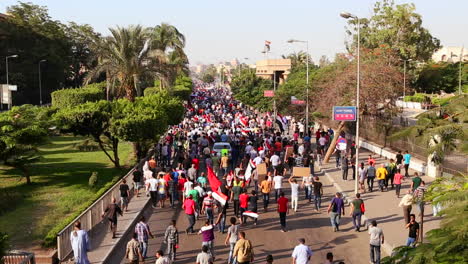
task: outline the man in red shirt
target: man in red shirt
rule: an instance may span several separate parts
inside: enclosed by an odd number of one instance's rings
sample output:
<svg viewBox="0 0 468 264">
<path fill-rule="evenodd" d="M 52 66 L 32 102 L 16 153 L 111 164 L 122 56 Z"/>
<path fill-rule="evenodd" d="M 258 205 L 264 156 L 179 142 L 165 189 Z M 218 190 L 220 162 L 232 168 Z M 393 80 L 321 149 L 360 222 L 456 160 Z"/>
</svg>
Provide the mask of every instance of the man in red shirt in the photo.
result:
<svg viewBox="0 0 468 264">
<path fill-rule="evenodd" d="M 245 189 L 243 189 L 242 194 L 239 195 L 240 211 L 241 218 L 240 221 L 241 224 L 245 223 L 247 218 L 244 216 L 243 215 L 244 212 L 248 210 L 249 195 L 247 194 L 247 190 Z"/>
<path fill-rule="evenodd" d="M 195 224 L 196 219 L 195 216 L 195 203 L 190 194 L 185 200 L 183 204 L 183 209 L 184 209 L 188 219 L 189 223 L 189 225 L 187 229 L 186 228 L 186 233 L 194 233 L 193 227 Z"/>
<path fill-rule="evenodd" d="M 281 232 L 286 232 L 286 215 L 290 213 L 289 212 L 288 200 L 285 196 L 284 192 L 282 192 L 280 193 L 280 197 L 277 201 L 277 210 L 279 214 L 281 227 Z"/>
<path fill-rule="evenodd" d="M 195 156 L 192 160 L 192 164 L 196 165 L 195 166 L 195 168 L 198 172 L 199 166 L 199 159 L 196 157 Z"/>
</svg>

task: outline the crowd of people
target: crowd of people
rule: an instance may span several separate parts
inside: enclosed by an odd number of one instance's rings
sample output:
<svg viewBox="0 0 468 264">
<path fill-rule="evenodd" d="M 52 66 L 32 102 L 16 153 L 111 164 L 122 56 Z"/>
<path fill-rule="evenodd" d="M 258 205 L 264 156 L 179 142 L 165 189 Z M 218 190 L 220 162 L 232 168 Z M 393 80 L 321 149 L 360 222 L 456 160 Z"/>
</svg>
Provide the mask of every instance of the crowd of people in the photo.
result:
<svg viewBox="0 0 468 264">
<path fill-rule="evenodd" d="M 262 200 L 263 212 L 273 209 L 277 211 L 280 232 L 287 232 L 287 217 L 290 209 L 297 212 L 300 189 L 304 190 L 305 199 L 313 204 L 316 212 L 329 212 L 332 230 L 340 232 L 340 218 L 345 215 L 345 203 L 341 193 L 337 193 L 325 210 L 322 206 L 323 185 L 315 170 L 316 165 L 321 166 L 323 158 L 331 146 L 334 137 L 343 138 L 345 134 L 338 135 L 332 130 L 305 128 L 304 124 L 289 117 L 274 117 L 267 113 L 260 113 L 233 99 L 228 89 L 210 87 L 198 82 L 195 90 L 187 104 L 185 117 L 179 125 L 172 127 L 156 147 L 156 154 L 146 160 L 141 168 L 133 171 L 134 194 L 124 180 L 120 187 L 120 204 L 114 198 L 102 215 L 109 220 L 114 238 L 117 224 L 117 217 L 126 211 L 130 197 L 144 195 L 150 196 L 152 208 L 165 208 L 168 199 L 170 208 L 181 208 L 185 214 L 189 224 L 184 230 L 186 234 L 197 234 L 194 227 L 202 218 L 203 224 L 198 232 L 202 240 L 201 251 L 196 257 L 196 263 L 205 264 L 213 263 L 216 259 L 214 247 L 215 231 L 225 235 L 224 244 L 229 247 L 228 264 L 251 263 L 255 257 L 252 242 L 247 239 L 247 230 L 242 230 L 250 220 L 256 226 L 261 213 L 258 209 L 258 202 Z M 370 155 L 367 164 L 361 163 L 358 169 L 360 191 L 350 203 L 349 215 L 353 218 L 354 229 L 359 232 L 361 228 L 361 218 L 365 211 L 364 201 L 360 197 L 361 193 L 374 191 L 373 184 L 376 177 L 380 191 L 395 189 L 396 197 L 400 196 L 401 182 L 409 177 L 408 170 L 411 157 L 407 152 L 376 168 L 375 160 Z M 128 243 L 125 257 L 131 264 L 147 258 L 148 241 L 153 235 L 145 218 L 141 216 L 132 238 Z M 404 196 L 400 204 L 403 208 L 410 233 L 407 245 L 414 245 L 419 229 L 410 208 L 414 198 L 424 196 L 424 183 L 417 175 L 412 181 L 411 191 Z M 165 252 L 158 250 L 156 264 L 173 263 L 177 258 L 177 250 L 179 246 L 179 231 L 173 219 L 164 234 Z M 343 180 L 348 180 L 348 169 L 352 170 L 353 180 L 355 176 L 355 142 L 345 149 L 333 146 L 336 166 L 342 170 Z M 374 220 L 369 228 L 372 263 L 380 263 L 380 246 L 384 241 L 383 231 Z M 301 237 L 291 256 L 296 264 L 308 263 L 313 253 L 305 243 L 305 239 Z M 298 177 L 292 173 L 293 167 L 306 167 L 310 173 Z M 326 263 L 333 263 L 333 254 L 328 252 Z M 265 263 L 273 263 L 274 256 L 268 255 Z M 290 189 L 290 196 L 285 193 L 287 184 Z M 405 177 L 400 173 L 405 168 Z M 425 207 L 421 201 L 420 209 Z M 228 218 L 230 226 L 225 225 Z"/>
</svg>

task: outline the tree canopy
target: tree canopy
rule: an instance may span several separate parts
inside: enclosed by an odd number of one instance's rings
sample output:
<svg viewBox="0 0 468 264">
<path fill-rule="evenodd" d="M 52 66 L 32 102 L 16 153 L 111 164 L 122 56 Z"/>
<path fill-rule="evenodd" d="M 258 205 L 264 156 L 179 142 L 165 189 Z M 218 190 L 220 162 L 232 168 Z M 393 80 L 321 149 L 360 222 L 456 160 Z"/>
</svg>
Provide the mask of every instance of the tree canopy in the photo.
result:
<svg viewBox="0 0 468 264">
<path fill-rule="evenodd" d="M 428 29 L 424 28 L 422 24 L 422 16 L 414 11 L 417 9 L 413 3 L 396 5 L 393 0 L 382 0 L 375 3 L 372 14 L 370 18 L 360 18 L 361 28 L 361 47 L 372 49 L 385 45 L 398 52 L 401 59 L 412 59 L 416 61 L 426 61 L 430 59 L 434 51 L 441 47 L 439 39 L 432 36 Z M 353 37 L 352 42 L 347 44 L 349 50 L 356 48 L 357 38 L 356 31 L 357 19 L 350 19 L 348 25 L 347 33 Z"/>
</svg>

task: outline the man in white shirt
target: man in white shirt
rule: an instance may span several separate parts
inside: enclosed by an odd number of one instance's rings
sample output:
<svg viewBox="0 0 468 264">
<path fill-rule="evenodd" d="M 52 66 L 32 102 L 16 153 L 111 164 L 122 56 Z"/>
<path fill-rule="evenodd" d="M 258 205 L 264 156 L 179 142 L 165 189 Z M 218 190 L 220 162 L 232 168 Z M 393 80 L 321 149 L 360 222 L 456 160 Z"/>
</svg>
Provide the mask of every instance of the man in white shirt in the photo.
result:
<svg viewBox="0 0 468 264">
<path fill-rule="evenodd" d="M 303 238 L 298 239 L 298 240 L 300 244 L 295 247 L 292 254 L 293 262 L 293 264 L 308 264 L 313 253 L 311 249 L 307 246 L 305 244 L 305 239 Z"/>
<path fill-rule="evenodd" d="M 147 193 L 149 192 L 151 199 L 153 208 L 156 208 L 157 204 L 158 196 L 158 181 L 153 175 L 151 178 L 146 181 L 146 189 Z"/>
<path fill-rule="evenodd" d="M 284 177 L 280 175 L 277 175 L 273 177 L 273 180 L 275 192 L 275 201 L 277 201 L 282 189 L 282 181 Z"/>
<path fill-rule="evenodd" d="M 291 208 L 295 210 L 293 211 L 296 212 L 297 210 L 298 200 L 299 184 L 298 184 L 296 179 L 294 179 L 294 176 L 291 176 L 288 180 L 291 186 Z"/>
<path fill-rule="evenodd" d="M 275 170 L 278 165 L 279 165 L 280 159 L 281 158 L 277 155 L 275 154 L 271 156 L 270 159 L 271 165 L 272 165 Z"/>
</svg>

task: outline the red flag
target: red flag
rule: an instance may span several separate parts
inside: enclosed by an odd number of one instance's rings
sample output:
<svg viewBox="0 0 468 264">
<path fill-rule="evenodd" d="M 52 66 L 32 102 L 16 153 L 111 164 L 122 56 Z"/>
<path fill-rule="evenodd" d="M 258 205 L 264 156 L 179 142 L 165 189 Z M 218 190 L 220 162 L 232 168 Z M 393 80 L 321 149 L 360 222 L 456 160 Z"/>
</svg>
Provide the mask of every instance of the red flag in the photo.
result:
<svg viewBox="0 0 468 264">
<path fill-rule="evenodd" d="M 218 190 L 221 185 L 221 183 L 213 171 L 214 170 L 210 167 L 207 167 L 207 174 L 209 183 L 212 190 L 214 192 L 218 191 Z"/>
</svg>

